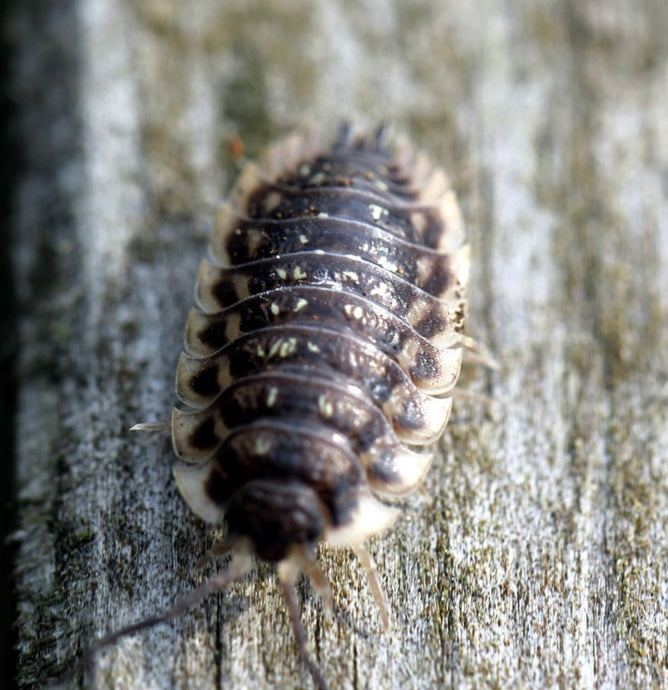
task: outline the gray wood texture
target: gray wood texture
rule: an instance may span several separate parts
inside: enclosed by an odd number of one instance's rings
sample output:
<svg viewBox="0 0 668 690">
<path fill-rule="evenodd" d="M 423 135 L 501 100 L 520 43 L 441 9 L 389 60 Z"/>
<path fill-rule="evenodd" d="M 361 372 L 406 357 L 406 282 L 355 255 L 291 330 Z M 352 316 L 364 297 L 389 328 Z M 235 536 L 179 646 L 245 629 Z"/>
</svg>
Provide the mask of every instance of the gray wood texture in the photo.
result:
<svg viewBox="0 0 668 690">
<path fill-rule="evenodd" d="M 252 158 L 275 136 L 317 121 L 330 132 L 343 117 L 368 127 L 387 117 L 449 170 L 463 208 L 473 252 L 468 333 L 490 346 L 501 364 L 499 372 L 468 368 L 462 386 L 495 399 L 490 407 L 459 401 L 422 495 L 410 503 L 400 524 L 370 544 L 393 607 L 394 629 L 385 636 L 362 571 L 349 553 L 322 552 L 322 567 L 333 584 L 336 614 L 329 620 L 308 585 L 298 590 L 309 649 L 333 688 L 668 687 L 668 333 L 668 5 L 660 0 L 474 2 L 203 0 L 83 0 L 59 3 L 16 3 L 8 29 L 15 48 L 12 80 L 26 165 L 15 202 L 13 257 L 21 316 L 18 372 L 16 573 L 19 687 L 45 687 L 103 633 L 161 611 L 202 581 L 191 569 L 219 534 L 192 516 L 174 488 L 169 439 L 129 434 L 134 422 L 167 420 L 173 401 L 173 375 L 196 274 L 214 213 L 240 166 L 228 146 L 239 138 Z M 256 573 L 172 624 L 116 643 L 69 686 L 92 688 L 307 688 L 273 572 L 261 565 Z"/>
</svg>

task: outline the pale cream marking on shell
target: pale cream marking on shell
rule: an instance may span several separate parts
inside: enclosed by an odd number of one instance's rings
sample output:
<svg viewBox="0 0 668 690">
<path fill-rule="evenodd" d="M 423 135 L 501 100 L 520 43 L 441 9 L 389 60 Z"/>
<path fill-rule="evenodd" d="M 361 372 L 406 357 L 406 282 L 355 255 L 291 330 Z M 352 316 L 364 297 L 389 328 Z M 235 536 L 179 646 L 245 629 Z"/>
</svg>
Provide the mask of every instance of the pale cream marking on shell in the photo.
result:
<svg viewBox="0 0 668 690">
<path fill-rule="evenodd" d="M 253 191 L 261 184 L 261 176 L 259 170 L 258 165 L 254 163 L 248 163 L 244 168 L 231 194 L 231 207 L 238 210 L 244 210 L 246 206 L 249 195 Z"/>
<path fill-rule="evenodd" d="M 389 497 L 406 494 L 412 491 L 421 483 L 431 464 L 434 456 L 433 452 L 415 452 L 401 446 L 392 459 L 392 468 L 397 476 L 387 483 L 380 482 L 374 488 L 375 492 Z"/>
<path fill-rule="evenodd" d="M 344 305 L 344 311 L 346 315 L 350 318 L 358 320 L 362 319 L 364 315 L 364 311 L 361 306 L 352 304 Z"/>
<path fill-rule="evenodd" d="M 437 334 L 431 338 L 432 344 L 436 346 L 440 353 L 445 352 L 449 354 L 453 349 L 457 348 L 460 342 L 460 334 L 451 326 L 447 326 L 441 333 Z"/>
<path fill-rule="evenodd" d="M 276 354 L 283 346 L 285 342 L 281 337 L 274 342 L 269 350 L 267 357 L 269 359 L 273 358 Z"/>
<path fill-rule="evenodd" d="M 250 295 L 249 285 L 250 281 L 250 276 L 237 274 L 233 278 L 232 282 L 236 296 L 240 300 Z"/>
<path fill-rule="evenodd" d="M 299 298 L 294 308 L 293 307 L 293 312 L 298 312 L 308 305 L 308 300 L 307 300 L 303 298 Z"/>
<path fill-rule="evenodd" d="M 307 348 L 312 352 L 313 352 L 317 353 L 321 351 L 321 348 L 316 344 L 311 342 L 307 342 Z"/>
<path fill-rule="evenodd" d="M 390 294 L 390 289 L 388 283 L 384 281 L 382 281 L 377 284 L 368 292 L 371 297 L 377 297 L 385 300 L 389 298 Z"/>
<path fill-rule="evenodd" d="M 302 271 L 300 267 L 301 266 L 296 266 L 293 271 L 293 277 L 298 280 L 304 279 L 308 277 L 308 274 Z"/>
<path fill-rule="evenodd" d="M 319 396 L 318 401 L 318 410 L 321 416 L 325 419 L 331 418 L 334 412 L 334 407 L 333 403 L 326 394 L 324 394 Z"/>
<path fill-rule="evenodd" d="M 196 357 L 204 357 L 211 353 L 211 346 L 202 341 L 202 332 L 203 319 L 202 312 L 197 309 L 191 309 L 186 320 L 186 327 L 183 336 L 183 344 L 187 353 Z"/>
<path fill-rule="evenodd" d="M 445 222 L 445 231 L 440 234 L 439 241 L 436 249 L 446 253 L 452 252 L 458 249 L 464 240 L 464 225 L 460 210 L 455 193 L 451 190 L 444 195 L 439 205 L 439 211 Z"/>
<path fill-rule="evenodd" d="M 276 302 L 272 302 L 270 305 L 270 310 L 273 315 L 277 315 L 280 314 L 280 307 Z"/>
<path fill-rule="evenodd" d="M 452 407 L 452 398 L 439 398 L 421 394 L 422 425 L 417 428 L 404 428 L 397 425 L 397 434 L 402 443 L 413 445 L 425 445 L 433 443 L 439 439 L 444 429 Z M 407 399 L 412 402 L 416 392 L 409 390 L 402 385 L 392 390 L 389 400 L 383 405 L 383 410 L 390 419 L 395 420 L 402 414 L 404 403 Z"/>
<path fill-rule="evenodd" d="M 278 389 L 274 387 L 269 389 L 266 400 L 266 405 L 271 408 L 275 404 L 277 397 L 278 393 Z"/>
<path fill-rule="evenodd" d="M 343 527 L 327 529 L 325 540 L 332 546 L 339 547 L 361 544 L 370 537 L 390 527 L 401 514 L 399 509 L 385 505 L 369 494 L 363 494 L 359 498 L 357 507 L 349 523 Z"/>
<path fill-rule="evenodd" d="M 218 410 L 210 410 L 206 409 L 202 412 L 196 413 L 174 407 L 172 411 L 171 423 L 172 433 L 172 443 L 175 454 L 181 459 L 192 464 L 196 464 L 208 461 L 211 455 L 210 448 L 203 449 L 193 446 L 191 441 L 192 435 L 203 419 L 214 420 L 214 432 L 216 439 L 220 440 L 226 436 L 229 429 L 225 424 Z"/>
<path fill-rule="evenodd" d="M 376 221 L 380 220 L 380 219 L 384 213 L 387 213 L 387 210 L 380 206 L 375 204 L 370 204 L 368 207 L 372 218 Z"/>
<path fill-rule="evenodd" d="M 419 286 L 426 282 L 430 275 L 434 266 L 435 261 L 439 262 L 442 271 L 442 263 L 440 258 L 426 255 L 419 258 L 416 263 L 416 281 Z M 439 297 L 444 293 L 439 293 L 435 296 Z"/>
<path fill-rule="evenodd" d="M 192 465 L 177 465 L 172 469 L 179 490 L 184 499 L 194 513 L 207 522 L 215 523 L 221 520 L 223 516 L 223 510 L 209 498 L 204 488 L 211 469 L 211 463 Z"/>
<path fill-rule="evenodd" d="M 433 169 L 433 164 L 425 152 L 422 151 L 417 153 L 411 167 L 412 167 L 411 172 L 416 186 L 421 187 L 426 179 Z"/>
<path fill-rule="evenodd" d="M 303 244 L 308 244 L 308 237 L 305 236 L 307 235 L 300 235 L 299 237 L 299 241 Z"/>
<path fill-rule="evenodd" d="M 375 186 L 380 190 L 385 193 L 388 189 L 388 184 L 383 181 L 379 179 L 376 179 Z"/>
<path fill-rule="evenodd" d="M 299 175 L 303 177 L 307 177 L 310 173 L 311 171 L 311 167 L 308 163 L 303 163 L 299 168 Z"/>
<path fill-rule="evenodd" d="M 351 280 L 355 282 L 359 282 L 359 277 L 357 273 L 353 271 L 342 271 L 342 276 Z"/>
<path fill-rule="evenodd" d="M 274 144 L 267 150 L 262 158 L 261 165 L 265 179 L 273 180 L 280 175 L 282 171 L 282 167 L 280 159 L 280 154 L 278 145 Z"/>
<path fill-rule="evenodd" d="M 386 257 L 382 256 L 378 258 L 377 264 L 383 268 L 391 272 L 396 273 L 398 268 L 396 263 L 393 262 Z"/>
<path fill-rule="evenodd" d="M 226 267 L 230 265 L 230 258 L 226 249 L 227 239 L 233 230 L 236 218 L 232 212 L 229 203 L 223 203 L 217 213 L 209 243 L 209 253 L 214 262 L 221 267 Z"/>
<path fill-rule="evenodd" d="M 422 348 L 422 344 L 417 337 L 411 337 L 405 341 L 401 350 L 397 354 L 397 360 L 405 371 L 409 371 L 416 363 L 418 354 Z M 422 386 L 429 384 L 424 384 L 420 382 Z"/>
<path fill-rule="evenodd" d="M 257 455 L 266 455 L 271 449 L 271 444 L 270 440 L 260 437 L 255 439 L 254 450 Z"/>
<path fill-rule="evenodd" d="M 312 253 L 319 255 L 324 255 L 325 253 L 325 251 L 321 249 L 317 249 Z"/>
<path fill-rule="evenodd" d="M 303 146 L 303 139 L 297 134 L 289 136 L 281 142 L 279 143 L 281 154 L 281 158 L 283 165 L 283 170 L 286 171 L 292 169 L 301 158 L 301 153 Z"/>
<path fill-rule="evenodd" d="M 277 191 L 272 191 L 265 197 L 264 202 L 264 211 L 267 213 L 271 213 L 281 202 L 282 198 L 282 194 Z"/>
<path fill-rule="evenodd" d="M 241 314 L 234 312 L 227 316 L 225 323 L 225 336 L 228 341 L 230 341 L 237 337 L 240 333 Z"/>
<path fill-rule="evenodd" d="M 462 285 L 466 286 L 469 280 L 470 264 L 470 244 L 466 244 L 458 249 L 452 261 L 451 268 L 457 279 Z"/>
<path fill-rule="evenodd" d="M 283 343 L 278 354 L 279 354 L 279 357 L 284 358 L 290 354 L 294 352 L 297 346 L 297 338 L 290 338 Z"/>
<path fill-rule="evenodd" d="M 429 304 L 416 300 L 412 304 L 406 315 L 406 319 L 405 320 L 413 326 L 419 323 L 427 314 L 431 308 Z"/>
<path fill-rule="evenodd" d="M 220 307 L 219 302 L 213 294 L 212 287 L 220 280 L 220 269 L 216 267 L 210 262 L 205 259 L 200 263 L 196 283 L 196 303 L 204 312 L 211 313 L 218 311 Z"/>
<path fill-rule="evenodd" d="M 421 186 L 418 198 L 422 201 L 427 203 L 439 200 L 445 194 L 449 191 L 450 187 L 449 181 L 443 169 L 439 167 L 435 167 L 430 173 Z"/>
<path fill-rule="evenodd" d="M 441 437 L 450 415 L 453 404 L 453 398 L 449 396 L 437 397 L 423 394 L 423 398 L 421 406 L 422 416 L 422 424 L 420 428 L 405 430 L 398 435 L 403 443 L 414 445 L 427 445 L 436 441 Z M 392 395 L 388 403 L 391 403 L 395 415 L 401 412 L 407 399 L 411 402 L 414 393 L 403 391 Z"/>
<path fill-rule="evenodd" d="M 463 356 L 463 350 L 460 345 L 439 349 L 438 357 L 441 374 L 439 378 L 440 386 L 439 393 L 449 392 L 453 389 L 457 382 L 461 368 Z M 454 334 L 453 340 L 456 340 L 458 334 Z"/>
<path fill-rule="evenodd" d="M 249 228 L 246 235 L 249 254 L 253 256 L 258 248 L 262 242 L 265 236 L 264 232 L 256 228 Z"/>
<path fill-rule="evenodd" d="M 325 212 L 320 212 L 315 216 L 318 218 L 328 218 L 330 217 L 329 213 Z"/>
<path fill-rule="evenodd" d="M 287 271 L 283 268 L 276 268 L 276 273 L 281 280 L 285 280 L 287 277 Z"/>
<path fill-rule="evenodd" d="M 418 212 L 411 214 L 410 219 L 411 224 L 417 233 L 420 235 L 423 233 L 427 224 L 427 215 L 421 212 Z"/>
<path fill-rule="evenodd" d="M 309 184 L 316 185 L 320 185 L 325 181 L 327 176 L 324 172 L 320 172 L 316 174 L 309 180 Z"/>
</svg>

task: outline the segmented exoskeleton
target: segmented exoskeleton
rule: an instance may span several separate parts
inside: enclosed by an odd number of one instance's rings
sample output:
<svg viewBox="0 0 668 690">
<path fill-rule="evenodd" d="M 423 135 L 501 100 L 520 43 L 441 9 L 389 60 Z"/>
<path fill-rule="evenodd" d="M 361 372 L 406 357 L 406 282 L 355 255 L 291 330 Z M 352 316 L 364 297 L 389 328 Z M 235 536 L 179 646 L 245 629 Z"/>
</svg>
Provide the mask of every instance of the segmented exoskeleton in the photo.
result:
<svg viewBox="0 0 668 690">
<path fill-rule="evenodd" d="M 194 512 L 208 522 L 225 522 L 225 537 L 211 555 L 233 554 L 229 565 L 165 614 L 113 634 L 98 643 L 97 650 L 126 634 L 175 617 L 248 570 L 254 557 L 275 562 L 300 651 L 317 686 L 327 685 L 306 653 L 294 592 L 295 580 L 304 572 L 329 605 L 329 586 L 314 562 L 318 542 L 354 549 L 367 574 L 386 627 L 389 622 L 388 609 L 374 563 L 362 544 L 370 537 L 389 527 L 400 513 L 395 501 L 420 485 L 450 414 L 464 349 L 473 343 L 463 334 L 470 255 L 459 210 L 445 173 L 405 144 L 389 145 L 385 125 L 369 137 L 354 136 L 345 124 L 333 144 L 324 145 L 317 135 L 287 138 L 269 149 L 261 165 L 247 164 L 217 218 L 210 245 L 210 259 L 201 264 L 196 290 L 198 307 L 189 316 L 175 383 L 182 405 L 173 410 L 171 432 L 179 462 L 173 470 L 181 493 Z M 143 423 L 138 429 L 157 428 Z"/>
</svg>

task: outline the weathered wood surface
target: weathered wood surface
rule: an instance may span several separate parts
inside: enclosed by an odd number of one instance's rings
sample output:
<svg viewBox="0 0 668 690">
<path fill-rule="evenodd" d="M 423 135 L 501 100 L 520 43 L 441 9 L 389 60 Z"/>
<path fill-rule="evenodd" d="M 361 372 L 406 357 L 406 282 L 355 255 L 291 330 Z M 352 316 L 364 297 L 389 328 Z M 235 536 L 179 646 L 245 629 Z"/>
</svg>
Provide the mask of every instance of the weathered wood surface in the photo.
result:
<svg viewBox="0 0 668 690">
<path fill-rule="evenodd" d="M 333 688 L 656 687 L 668 685 L 668 336 L 668 5 L 660 0 L 517 2 L 417 2 L 140 1 L 83 0 L 77 3 L 17 3 L 9 28 L 16 48 L 12 96 L 21 108 L 27 167 L 18 190 L 14 229 L 17 290 L 22 307 L 18 422 L 18 678 L 20 687 L 43 687 L 103 633 L 163 609 L 199 582 L 190 570 L 216 536 L 187 510 L 174 488 L 168 439 L 134 437 L 127 430 L 135 421 L 166 420 L 173 400 L 173 373 L 196 273 L 214 210 L 237 169 L 225 143 L 238 135 L 253 156 L 275 135 L 315 121 L 330 129 L 344 116 L 369 126 L 388 116 L 449 169 L 462 203 L 473 248 L 469 333 L 493 347 L 502 369 L 465 371 L 465 386 L 496 398 L 491 409 L 459 402 L 426 487 L 395 530 L 371 544 L 394 610 L 395 629 L 386 637 L 360 569 L 348 554 L 323 554 L 323 567 L 333 583 L 337 615 L 329 621 L 308 587 L 299 590 L 310 649 Z M 257 577 L 245 580 L 172 625 L 117 643 L 77 683 L 89 688 L 303 688 L 310 680 L 299 662 L 273 574 L 262 566 Z"/>
</svg>

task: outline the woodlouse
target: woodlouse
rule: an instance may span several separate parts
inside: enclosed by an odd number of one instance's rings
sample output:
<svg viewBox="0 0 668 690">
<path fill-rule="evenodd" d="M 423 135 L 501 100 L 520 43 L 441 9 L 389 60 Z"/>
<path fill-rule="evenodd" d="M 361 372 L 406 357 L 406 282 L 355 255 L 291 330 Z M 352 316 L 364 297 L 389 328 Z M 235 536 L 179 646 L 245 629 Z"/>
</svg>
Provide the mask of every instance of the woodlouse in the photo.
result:
<svg viewBox="0 0 668 690">
<path fill-rule="evenodd" d="M 299 649 L 316 685 L 327 686 L 306 652 L 294 591 L 296 579 L 306 573 L 326 604 L 332 605 L 328 583 L 315 564 L 316 545 L 323 540 L 336 547 L 352 547 L 365 570 L 385 626 L 389 624 L 388 608 L 373 560 L 363 546 L 365 540 L 389 527 L 400 514 L 395 501 L 419 486 L 432 460 L 431 446 L 440 438 L 448 419 L 465 348 L 473 344 L 463 333 L 470 255 L 457 202 L 443 171 L 403 143 L 391 148 L 385 125 L 370 136 L 356 136 L 343 124 L 333 144 L 324 146 L 317 135 L 287 138 L 269 149 L 261 165 L 247 164 L 216 221 L 210 244 L 210 259 L 201 263 L 196 290 L 198 308 L 190 311 L 176 377 L 177 393 L 183 405 L 174 409 L 170 426 L 178 462 L 173 471 L 181 493 L 194 512 L 208 522 L 226 522 L 226 534 L 210 555 L 232 554 L 230 565 L 165 614 L 114 633 L 96 644 L 97 651 L 122 636 L 173 618 L 249 570 L 254 556 L 275 563 Z M 162 425 L 140 424 L 135 429 L 154 429 Z"/>
</svg>

